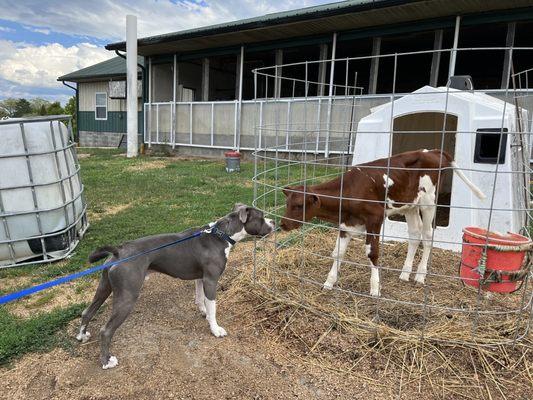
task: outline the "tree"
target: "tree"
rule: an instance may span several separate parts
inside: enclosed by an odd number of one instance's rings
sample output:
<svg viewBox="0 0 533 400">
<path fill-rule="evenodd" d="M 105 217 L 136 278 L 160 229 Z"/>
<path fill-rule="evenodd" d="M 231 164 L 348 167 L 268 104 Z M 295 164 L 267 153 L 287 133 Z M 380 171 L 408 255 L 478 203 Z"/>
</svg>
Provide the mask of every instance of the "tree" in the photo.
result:
<svg viewBox="0 0 533 400">
<path fill-rule="evenodd" d="M 30 100 L 29 100 L 32 109 L 32 113 L 36 115 L 47 115 L 46 109 L 49 107 L 50 103 L 49 101 L 41 98 L 35 98 Z"/>
<path fill-rule="evenodd" d="M 71 96 L 73 97 L 70 97 L 64 108 L 64 113 L 72 116 L 72 126 L 74 137 L 77 138 L 77 113 L 76 100 L 76 96 Z"/>
<path fill-rule="evenodd" d="M 13 117 L 15 112 L 16 107 L 18 100 L 14 98 L 8 98 L 1 101 L 0 102 L 0 108 L 2 115 L 4 115 L 8 117 Z"/>
<path fill-rule="evenodd" d="M 13 117 L 21 117 L 29 115 L 33 112 L 32 111 L 31 105 L 29 101 L 23 98 L 19 99 L 18 98 L 13 115 Z"/>
<path fill-rule="evenodd" d="M 48 115 L 59 115 L 64 114 L 64 111 L 59 102 L 60 101 L 57 101 L 52 103 L 47 107 L 47 111 L 46 109 Z"/>
</svg>

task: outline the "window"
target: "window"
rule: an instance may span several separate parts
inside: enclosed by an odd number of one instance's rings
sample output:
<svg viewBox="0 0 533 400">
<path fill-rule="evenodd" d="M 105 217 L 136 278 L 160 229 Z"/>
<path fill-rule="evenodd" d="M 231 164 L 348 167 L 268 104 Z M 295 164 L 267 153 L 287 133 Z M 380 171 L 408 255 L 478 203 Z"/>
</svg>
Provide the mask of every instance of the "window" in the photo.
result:
<svg viewBox="0 0 533 400">
<path fill-rule="evenodd" d="M 107 93 L 105 92 L 95 93 L 95 120 L 107 120 Z"/>
<path fill-rule="evenodd" d="M 474 163 L 495 164 L 502 164 L 505 162 L 505 158 L 508 128 L 487 128 L 485 129 L 478 129 L 476 135 L 476 139 L 474 159 Z M 500 153 L 498 160 L 498 152 Z"/>
</svg>

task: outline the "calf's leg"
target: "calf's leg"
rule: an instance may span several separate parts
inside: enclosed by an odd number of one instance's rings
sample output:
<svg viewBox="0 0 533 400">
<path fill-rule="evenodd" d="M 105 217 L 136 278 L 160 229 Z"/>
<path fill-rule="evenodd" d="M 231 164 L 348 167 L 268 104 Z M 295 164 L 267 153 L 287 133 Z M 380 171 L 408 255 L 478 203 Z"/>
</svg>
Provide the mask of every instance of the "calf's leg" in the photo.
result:
<svg viewBox="0 0 533 400">
<path fill-rule="evenodd" d="M 427 266 L 432 246 L 433 232 L 433 222 L 436 210 L 435 203 L 435 196 L 428 195 L 421 208 L 422 220 L 423 253 L 420 261 L 415 279 L 416 283 L 424 284 L 427 271 Z"/>
<path fill-rule="evenodd" d="M 382 219 L 376 219 L 373 221 L 369 221 L 366 225 L 367 232 L 366 239 L 366 254 L 370 261 L 371 269 L 370 291 L 370 295 L 376 297 L 380 297 L 380 273 L 378 265 L 379 251 L 379 237 L 381 229 Z"/>
<path fill-rule="evenodd" d="M 420 243 L 420 238 L 422 231 L 422 222 L 418 208 L 413 209 L 415 210 L 410 210 L 405 214 L 408 230 L 409 239 L 408 250 L 407 254 L 402 271 L 399 278 L 404 281 L 408 281 L 411 273 L 415 255 L 417 250 Z"/>
<path fill-rule="evenodd" d="M 344 231 L 340 231 L 338 235 L 335 247 L 331 255 L 334 259 L 332 266 L 329 272 L 326 280 L 323 286 L 324 289 L 331 290 L 337 281 L 338 277 L 338 271 L 346 252 L 348 245 L 350 241 L 351 237 L 348 233 Z"/>
</svg>

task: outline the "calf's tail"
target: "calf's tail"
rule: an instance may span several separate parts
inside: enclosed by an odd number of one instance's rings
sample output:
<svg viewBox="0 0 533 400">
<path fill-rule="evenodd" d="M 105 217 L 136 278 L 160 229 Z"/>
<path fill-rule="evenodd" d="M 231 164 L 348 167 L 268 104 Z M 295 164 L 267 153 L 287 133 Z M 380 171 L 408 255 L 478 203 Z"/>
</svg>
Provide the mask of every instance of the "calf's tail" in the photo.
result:
<svg viewBox="0 0 533 400">
<path fill-rule="evenodd" d="M 460 170 L 456 162 L 451 160 L 450 164 L 452 167 L 454 171 L 459 177 L 472 191 L 476 196 L 477 197 L 482 200 L 486 198 L 485 194 L 472 182 L 468 179 L 464 173 Z"/>
</svg>

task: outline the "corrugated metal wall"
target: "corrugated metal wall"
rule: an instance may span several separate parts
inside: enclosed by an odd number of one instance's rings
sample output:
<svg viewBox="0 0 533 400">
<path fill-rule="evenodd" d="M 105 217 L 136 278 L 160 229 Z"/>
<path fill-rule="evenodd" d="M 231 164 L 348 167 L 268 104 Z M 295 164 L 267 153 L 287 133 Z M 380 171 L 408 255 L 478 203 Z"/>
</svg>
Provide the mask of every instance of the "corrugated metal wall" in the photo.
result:
<svg viewBox="0 0 533 400">
<path fill-rule="evenodd" d="M 79 131 L 104 132 L 112 132 L 125 133 L 127 130 L 127 113 L 124 111 L 120 112 L 114 111 L 108 112 L 108 116 L 107 120 L 95 120 L 94 111 L 80 111 L 78 114 L 78 127 Z M 143 133 L 143 113 L 138 111 L 138 132 Z"/>
<path fill-rule="evenodd" d="M 102 81 L 96 82 L 79 83 L 79 111 L 90 111 L 94 112 L 95 108 L 95 94 L 98 92 L 104 92 L 109 94 L 109 81 Z M 126 103 L 125 99 L 112 99 L 108 97 L 108 112 L 119 111 L 126 111 Z M 142 102 L 140 98 L 139 101 L 138 111 L 142 111 Z"/>
</svg>

